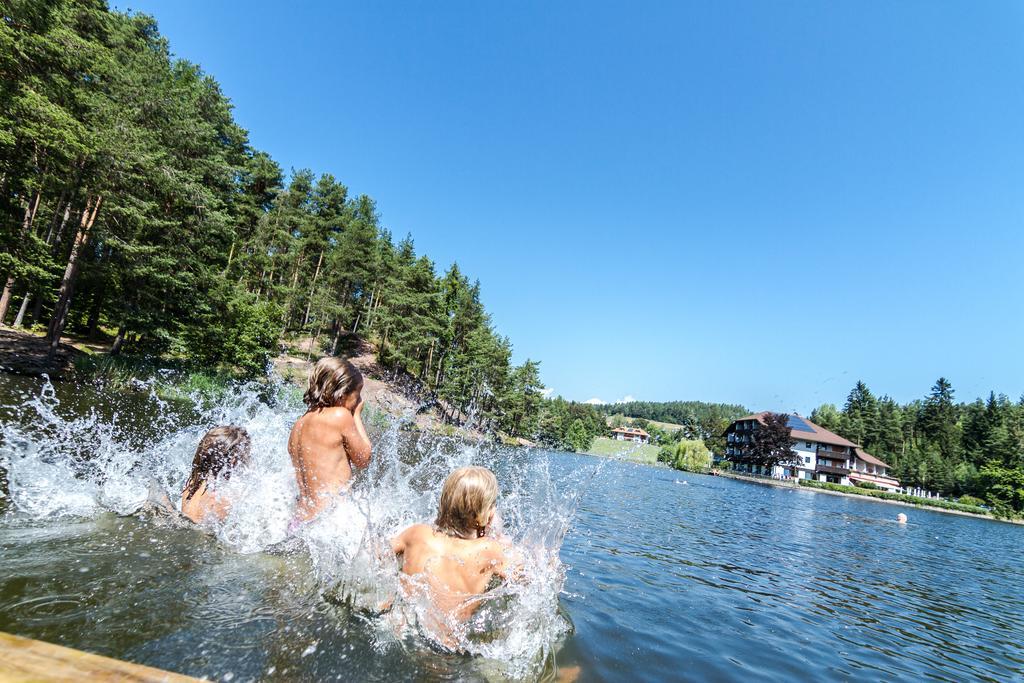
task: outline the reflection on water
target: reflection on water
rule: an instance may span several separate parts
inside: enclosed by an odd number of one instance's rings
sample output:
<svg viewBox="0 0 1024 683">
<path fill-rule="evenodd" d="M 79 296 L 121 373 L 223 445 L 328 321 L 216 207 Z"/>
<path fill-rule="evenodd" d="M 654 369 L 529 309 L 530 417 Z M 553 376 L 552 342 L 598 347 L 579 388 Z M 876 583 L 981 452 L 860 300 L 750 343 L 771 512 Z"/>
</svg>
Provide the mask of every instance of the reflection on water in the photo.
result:
<svg viewBox="0 0 1024 683">
<path fill-rule="evenodd" d="M 483 680 L 554 678 L 557 666 L 581 666 L 580 680 L 1008 680 L 1024 678 L 1024 527 L 914 510 L 907 526 L 894 524 L 897 507 L 687 474 L 685 487 L 673 471 L 556 453 L 493 450 L 416 439 L 391 428 L 375 436 L 377 458 L 352 502 L 364 522 L 355 536 L 344 522 L 309 530 L 299 552 L 280 553 L 291 497 L 284 442 L 299 404 L 239 390 L 199 412 L 160 404 L 144 391 L 125 397 L 57 386 L 57 399 L 40 399 L 38 383 L 13 387 L 7 382 L 0 455 L 7 463 L 15 508 L 0 519 L 0 629 L 191 674 L 231 680 Z M 499 609 L 483 633 L 467 634 L 477 657 L 445 654 L 414 633 L 400 633 L 372 608 L 389 576 L 372 543 L 411 522 L 430 518 L 442 474 L 469 461 L 493 466 L 503 484 L 502 514 L 514 536 L 537 551 L 531 586 Z M 178 491 L 199 435 L 211 424 L 232 421 L 247 426 L 260 452 L 251 472 L 230 481 L 247 502 L 212 536 L 163 518 L 130 515 L 154 485 Z M 563 565 L 549 562 L 559 548 Z"/>
</svg>

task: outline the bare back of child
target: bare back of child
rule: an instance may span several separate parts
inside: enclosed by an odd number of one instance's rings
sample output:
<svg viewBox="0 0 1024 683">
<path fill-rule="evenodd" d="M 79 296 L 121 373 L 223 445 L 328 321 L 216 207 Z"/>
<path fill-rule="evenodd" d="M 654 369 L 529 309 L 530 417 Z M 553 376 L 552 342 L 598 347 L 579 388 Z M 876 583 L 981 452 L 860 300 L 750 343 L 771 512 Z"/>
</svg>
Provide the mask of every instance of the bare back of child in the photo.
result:
<svg viewBox="0 0 1024 683">
<path fill-rule="evenodd" d="M 402 558 L 402 588 L 407 597 L 425 597 L 433 610 L 427 625 L 444 645 L 453 646 L 451 628 L 455 623 L 467 621 L 481 604 L 481 597 L 495 577 L 507 579 L 513 568 L 515 552 L 509 543 L 492 538 L 487 535 L 496 513 L 497 482 L 492 472 L 482 467 L 465 467 L 452 472 L 443 485 L 437 518 L 434 525 L 420 524 L 412 525 L 392 540 L 392 550 Z"/>
<path fill-rule="evenodd" d="M 361 373 L 348 361 L 332 357 L 320 359 L 311 372 L 304 398 L 308 411 L 297 420 L 290 433 L 288 448 L 295 472 L 299 493 L 296 520 L 302 522 L 310 520 L 331 504 L 337 494 L 347 489 L 353 474 L 353 467 L 367 467 L 371 457 L 371 447 L 361 416 L 364 403 L 361 397 L 363 381 Z"/>
</svg>

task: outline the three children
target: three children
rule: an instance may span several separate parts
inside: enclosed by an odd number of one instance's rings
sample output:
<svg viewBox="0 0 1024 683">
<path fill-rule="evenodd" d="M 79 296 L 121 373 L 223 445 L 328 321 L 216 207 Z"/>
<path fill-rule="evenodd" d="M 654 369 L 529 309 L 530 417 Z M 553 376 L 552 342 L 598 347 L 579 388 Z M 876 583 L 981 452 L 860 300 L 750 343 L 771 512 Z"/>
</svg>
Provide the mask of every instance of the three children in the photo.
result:
<svg viewBox="0 0 1024 683">
<path fill-rule="evenodd" d="M 453 624 L 466 621 L 481 605 L 480 597 L 493 580 L 510 577 L 520 562 L 508 539 L 496 534 L 498 485 L 495 475 L 484 467 L 462 467 L 451 473 L 444 483 L 434 525 L 414 524 L 391 540 L 392 550 L 401 561 L 401 587 L 407 597 L 425 599 L 434 611 L 427 627 L 445 643 L 449 640 Z M 318 516 L 350 488 L 354 468 L 366 468 L 373 452 L 362 419 L 362 374 L 347 360 L 330 357 L 319 360 L 312 370 L 304 399 L 308 411 L 294 423 L 287 446 L 294 469 L 299 492 L 292 529 Z M 230 508 L 230 501 L 216 493 L 216 481 L 229 479 L 232 470 L 248 461 L 251 446 L 248 434 L 238 426 L 215 427 L 204 436 L 196 452 L 190 476 L 182 493 L 182 513 L 197 524 L 212 518 L 223 520 Z"/>
</svg>

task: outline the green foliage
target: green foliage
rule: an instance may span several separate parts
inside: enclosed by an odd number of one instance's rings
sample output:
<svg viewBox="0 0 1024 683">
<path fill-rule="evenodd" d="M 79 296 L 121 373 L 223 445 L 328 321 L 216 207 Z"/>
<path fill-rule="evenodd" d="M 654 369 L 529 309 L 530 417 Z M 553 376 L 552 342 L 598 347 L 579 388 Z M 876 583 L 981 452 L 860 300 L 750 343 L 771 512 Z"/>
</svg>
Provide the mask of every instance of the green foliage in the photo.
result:
<svg viewBox="0 0 1024 683">
<path fill-rule="evenodd" d="M 982 500 L 973 496 L 968 495 L 964 495 L 956 500 L 957 504 L 976 507 L 981 507 L 985 505 L 985 502 Z"/>
<path fill-rule="evenodd" d="M 299 168 L 286 180 L 277 162 L 250 145 L 217 82 L 196 65 L 174 57 L 151 16 L 121 13 L 93 0 L 23 1 L 5 6 L 0 21 L 0 217 L 0 279 L 15 308 L 24 310 L 21 325 L 48 327 L 50 337 L 59 337 L 66 326 L 93 337 L 103 328 L 118 331 L 113 354 L 168 354 L 194 364 L 237 367 L 249 376 L 261 373 L 284 333 L 311 338 L 314 352 L 334 353 L 355 334 L 377 343 L 379 362 L 397 376 L 415 379 L 435 395 L 447 419 L 527 437 L 539 430 L 543 401 L 538 362 L 512 367 L 512 344 L 495 330 L 481 300 L 481 288 L 454 265 L 440 277 L 430 259 L 416 253 L 411 237 L 397 242 L 381 225 L 375 201 L 367 195 L 354 196 L 333 176 Z M 556 441 L 565 446 L 570 423 L 559 421 Z M 580 414 L 587 436 L 597 434 L 589 415 Z M 93 207 L 96 221 L 85 227 Z"/>
<path fill-rule="evenodd" d="M 604 418 L 593 405 L 566 401 L 560 397 L 553 399 L 545 400 L 541 403 L 534 439 L 549 447 L 574 451 L 587 450 L 596 437 L 605 435 L 609 432 Z M 574 438 L 569 438 L 572 430 Z"/>
<path fill-rule="evenodd" d="M 575 419 L 572 423 L 565 437 L 566 442 L 573 451 L 580 452 L 586 451 L 590 446 L 592 438 L 587 432 L 586 428 L 580 419 Z"/>
<path fill-rule="evenodd" d="M 686 471 L 701 473 L 706 472 L 710 469 L 712 461 L 712 453 L 701 440 L 682 440 L 671 450 L 671 460 L 667 461 L 675 468 Z"/>
<path fill-rule="evenodd" d="M 635 401 L 626 403 L 599 406 L 599 409 L 607 415 L 621 415 L 628 417 L 678 424 L 682 427 L 678 434 L 672 435 L 672 440 L 681 439 L 701 439 L 711 451 L 723 452 L 725 445 L 723 434 L 726 428 L 736 419 L 750 412 L 743 406 L 695 401 L 651 402 Z"/>
<path fill-rule="evenodd" d="M 281 308 L 272 302 L 260 302 L 250 295 L 242 293 L 225 301 L 213 302 L 207 314 L 203 316 L 198 323 L 184 328 L 181 337 L 180 355 L 201 365 L 213 365 L 226 364 L 240 367 L 247 375 L 254 376 L 264 373 L 269 359 L 276 353 L 280 329 Z"/>
<path fill-rule="evenodd" d="M 1018 517 L 1024 509 L 1024 470 L 1017 468 L 1007 468 L 994 463 L 990 463 L 981 469 L 981 477 L 984 483 L 985 499 L 992 509 L 996 516 L 1007 518 Z"/>
<path fill-rule="evenodd" d="M 988 515 L 988 511 L 983 508 L 973 505 L 957 503 L 946 500 L 922 498 L 879 490 L 871 490 L 850 486 L 801 479 L 798 483 L 802 486 L 828 490 L 908 503 L 919 506 L 945 509 L 984 515 Z"/>
<path fill-rule="evenodd" d="M 986 400 L 978 399 L 970 403 L 955 403 L 952 383 L 940 377 L 923 399 L 901 406 L 887 396 L 877 399 L 861 381 L 856 384 L 841 412 L 826 403 L 811 413 L 811 420 L 862 445 L 866 450 L 888 462 L 903 485 L 936 491 L 947 496 L 967 496 L 986 501 L 1003 516 L 1024 514 L 1024 499 L 1018 493 L 1017 476 L 1024 476 L 1024 400 L 1015 403 L 1005 396 L 991 392 Z"/>
<path fill-rule="evenodd" d="M 792 448 L 795 442 L 792 438 L 787 415 L 778 413 L 769 413 L 763 417 L 763 423 L 756 424 L 753 434 L 752 443 L 745 449 L 743 457 L 747 461 L 765 468 L 771 468 L 779 464 L 787 464 L 793 462 L 797 455 Z"/>
<path fill-rule="evenodd" d="M 867 481 L 857 481 L 854 485 L 859 488 L 873 490 L 880 489 L 877 485 L 871 482 Z"/>
</svg>

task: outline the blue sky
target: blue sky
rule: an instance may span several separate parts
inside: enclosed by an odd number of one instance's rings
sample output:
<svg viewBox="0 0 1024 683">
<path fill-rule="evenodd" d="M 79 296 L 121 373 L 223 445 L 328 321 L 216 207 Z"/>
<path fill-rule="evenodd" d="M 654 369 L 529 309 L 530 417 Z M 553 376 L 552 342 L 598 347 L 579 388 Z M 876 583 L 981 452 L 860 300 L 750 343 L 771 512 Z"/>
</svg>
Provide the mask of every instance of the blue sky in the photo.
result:
<svg viewBox="0 0 1024 683">
<path fill-rule="evenodd" d="M 540 359 L 545 383 L 569 399 L 697 399 L 743 403 L 750 408 L 808 411 L 821 402 L 841 403 L 857 378 L 903 402 L 924 395 L 940 374 L 950 378 L 959 398 L 970 399 L 994 389 L 1018 398 L 1024 391 L 1024 284 L 1024 4 L 1017 2 L 785 2 L 617 3 L 583 2 L 247 3 L 137 0 L 115 6 L 154 14 L 177 55 L 199 63 L 222 84 L 255 145 L 289 167 L 333 173 L 354 191 L 375 197 L 385 225 L 445 269 L 454 261 L 480 282 L 497 329 L 514 341 L 516 359 Z"/>
</svg>

